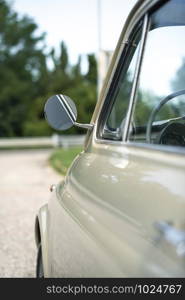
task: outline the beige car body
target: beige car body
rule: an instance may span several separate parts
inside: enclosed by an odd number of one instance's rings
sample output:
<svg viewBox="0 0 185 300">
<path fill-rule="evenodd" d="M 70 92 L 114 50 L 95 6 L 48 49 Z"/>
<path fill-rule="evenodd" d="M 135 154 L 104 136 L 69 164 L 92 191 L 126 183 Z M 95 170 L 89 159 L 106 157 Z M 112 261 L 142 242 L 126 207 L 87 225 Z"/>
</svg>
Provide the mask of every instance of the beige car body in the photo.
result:
<svg viewBox="0 0 185 300">
<path fill-rule="evenodd" d="M 174 147 L 169 147 L 146 145 L 142 145 L 126 142 L 102 140 L 97 137 L 98 119 L 124 44 L 137 21 L 141 18 L 150 7 L 159 1 L 144 0 L 138 2 L 128 18 L 121 35 L 98 102 L 91 122 L 94 126 L 93 130 L 88 131 L 83 152 L 77 156 L 70 168 L 67 175 L 63 181 L 57 184 L 48 203 L 40 209 L 36 222 L 36 240 L 38 244 L 41 239 L 44 271 L 44 277 L 169 277 L 178 277 L 185 276 L 185 244 L 182 239 L 179 243 L 174 237 L 164 238 L 156 224 L 164 221 L 174 228 L 174 235 L 183 234 L 185 227 L 185 190 L 184 186 L 185 180 L 185 159 L 184 152 Z"/>
</svg>

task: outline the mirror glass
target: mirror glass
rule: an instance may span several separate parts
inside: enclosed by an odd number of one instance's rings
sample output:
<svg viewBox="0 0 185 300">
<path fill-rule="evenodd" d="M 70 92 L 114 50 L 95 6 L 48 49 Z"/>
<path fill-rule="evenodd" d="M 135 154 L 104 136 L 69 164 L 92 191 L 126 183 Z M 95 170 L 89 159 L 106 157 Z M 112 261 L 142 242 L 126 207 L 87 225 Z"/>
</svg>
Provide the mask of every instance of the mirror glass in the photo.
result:
<svg viewBox="0 0 185 300">
<path fill-rule="evenodd" d="M 57 130 L 66 130 L 73 126 L 76 121 L 77 117 L 77 112 L 76 107 L 73 101 L 67 96 L 61 94 L 59 95 L 55 95 L 49 98 L 46 103 L 44 109 L 45 118 L 51 127 Z"/>
</svg>

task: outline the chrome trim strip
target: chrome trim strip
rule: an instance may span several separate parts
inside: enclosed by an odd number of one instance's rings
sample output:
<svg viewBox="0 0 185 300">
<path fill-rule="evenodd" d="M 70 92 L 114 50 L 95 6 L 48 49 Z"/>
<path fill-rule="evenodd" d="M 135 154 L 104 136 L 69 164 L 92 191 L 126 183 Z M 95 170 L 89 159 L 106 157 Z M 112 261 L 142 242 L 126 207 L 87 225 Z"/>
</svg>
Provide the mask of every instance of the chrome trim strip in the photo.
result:
<svg viewBox="0 0 185 300">
<path fill-rule="evenodd" d="M 74 123 L 76 119 L 76 117 L 73 112 L 70 106 L 67 102 L 64 95 L 60 94 L 59 93 L 59 97 L 64 101 L 64 105 L 66 106 L 69 111 L 70 115 L 71 113 L 71 117 L 73 121 Z"/>
<path fill-rule="evenodd" d="M 123 132 L 123 141 L 127 141 L 128 140 L 129 130 L 136 102 L 136 98 L 138 86 L 139 79 L 140 73 L 141 68 L 144 55 L 144 53 L 146 42 L 149 27 L 149 23 L 150 24 L 148 15 L 147 13 L 144 17 L 144 19 L 142 33 L 137 61 L 135 69 L 134 77 L 132 87 L 129 103 L 128 110 L 126 117 L 125 124 Z"/>
<path fill-rule="evenodd" d="M 95 141 L 95 145 L 99 146 L 106 146 L 106 149 L 109 145 L 110 147 L 113 146 L 117 147 L 121 146 L 124 147 L 138 150 L 143 149 L 143 150 L 159 152 L 167 154 L 171 154 L 185 156 L 185 151 L 184 147 L 176 146 L 165 145 L 159 144 L 150 144 L 138 142 L 139 143 L 128 141 L 127 142 L 112 140 L 107 140 L 103 139 L 101 140 L 97 140 Z"/>
<path fill-rule="evenodd" d="M 63 102 L 59 96 L 60 95 L 56 95 L 59 101 L 65 110 L 67 114 L 72 122 L 73 123 L 74 123 L 73 119 L 70 114 L 68 110 L 66 110 L 66 108 Z"/>
</svg>

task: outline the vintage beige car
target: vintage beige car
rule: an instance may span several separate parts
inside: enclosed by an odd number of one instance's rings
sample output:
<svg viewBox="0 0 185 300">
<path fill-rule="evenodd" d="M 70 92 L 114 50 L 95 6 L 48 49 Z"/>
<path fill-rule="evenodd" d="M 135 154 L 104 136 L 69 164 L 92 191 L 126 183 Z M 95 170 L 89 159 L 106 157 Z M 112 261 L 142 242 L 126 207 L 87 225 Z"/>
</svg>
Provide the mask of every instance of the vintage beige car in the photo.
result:
<svg viewBox="0 0 185 300">
<path fill-rule="evenodd" d="M 38 249 L 37 270 L 37 277 L 185 277 L 185 271 L 185 0 L 171 0 L 167 1 L 151 0 L 137 1 L 127 20 L 122 32 L 90 124 L 77 124 L 77 112 L 73 101 L 65 95 L 55 95 L 48 99 L 45 106 L 45 117 L 54 129 L 65 130 L 74 125 L 88 128 L 84 149 L 73 162 L 64 180 L 52 187 L 52 193 L 49 202 L 40 209 L 36 218 L 35 232 Z"/>
</svg>

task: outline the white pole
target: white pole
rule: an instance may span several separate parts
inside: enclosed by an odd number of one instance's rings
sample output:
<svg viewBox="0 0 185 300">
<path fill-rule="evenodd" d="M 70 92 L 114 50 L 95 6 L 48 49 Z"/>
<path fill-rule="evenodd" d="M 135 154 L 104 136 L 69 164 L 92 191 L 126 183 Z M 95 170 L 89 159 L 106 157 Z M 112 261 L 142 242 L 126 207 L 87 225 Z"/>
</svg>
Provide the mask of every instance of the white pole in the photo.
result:
<svg viewBox="0 0 185 300">
<path fill-rule="evenodd" d="M 100 52 L 101 48 L 101 0 L 97 0 L 97 12 L 98 28 L 97 27 L 98 31 L 98 49 Z"/>
<path fill-rule="evenodd" d="M 101 42 L 102 44 L 101 37 L 102 39 L 101 32 L 101 0 L 97 0 L 97 25 L 98 41 L 98 46 L 97 63 L 98 81 L 97 86 L 97 90 L 98 96 L 99 96 L 101 88 L 102 83 L 101 80 L 101 49 L 102 45 Z"/>
</svg>

